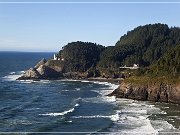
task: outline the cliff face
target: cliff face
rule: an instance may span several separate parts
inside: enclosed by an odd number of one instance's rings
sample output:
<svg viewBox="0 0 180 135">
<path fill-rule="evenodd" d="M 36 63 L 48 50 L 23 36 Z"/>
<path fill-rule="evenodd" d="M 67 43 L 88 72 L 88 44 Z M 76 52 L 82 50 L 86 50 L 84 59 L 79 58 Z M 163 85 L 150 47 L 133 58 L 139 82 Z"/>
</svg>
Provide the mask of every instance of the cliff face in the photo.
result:
<svg viewBox="0 0 180 135">
<path fill-rule="evenodd" d="M 21 80 L 36 79 L 55 79 L 62 78 L 62 73 L 63 67 L 59 61 L 57 61 L 51 60 L 47 61 L 43 58 L 40 62 L 38 62 L 36 66 L 33 68 L 28 69 L 30 70 L 25 71 L 25 72 L 22 76 L 17 79 L 17 80 Z"/>
<path fill-rule="evenodd" d="M 153 85 L 139 86 L 128 83 L 122 82 L 118 88 L 108 95 L 109 96 L 115 96 L 118 98 L 127 98 L 137 100 L 149 101 L 160 102 L 164 102 L 175 103 L 180 104 L 180 85 L 173 85 L 162 83 L 158 85 Z"/>
</svg>

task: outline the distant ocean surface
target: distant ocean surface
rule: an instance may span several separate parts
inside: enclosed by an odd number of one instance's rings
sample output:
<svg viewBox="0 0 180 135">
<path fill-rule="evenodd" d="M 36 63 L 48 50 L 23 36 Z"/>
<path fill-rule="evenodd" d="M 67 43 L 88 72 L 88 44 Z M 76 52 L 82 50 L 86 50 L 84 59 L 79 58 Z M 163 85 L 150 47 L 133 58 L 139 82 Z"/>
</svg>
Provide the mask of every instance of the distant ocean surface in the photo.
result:
<svg viewBox="0 0 180 135">
<path fill-rule="evenodd" d="M 27 69 L 35 66 L 36 63 L 43 58 L 49 58 L 53 56 L 53 53 L 34 53 L 12 52 L 0 52 L 0 132 L 77 132 L 87 134 L 96 133 L 100 134 L 105 131 L 108 134 L 149 134 L 161 132 L 180 132 L 180 106 L 175 104 L 157 103 L 137 101 L 126 99 L 115 99 L 115 97 L 107 97 L 105 95 L 113 91 L 117 86 L 117 85 L 105 82 L 96 82 L 72 80 L 63 80 L 51 81 L 47 80 L 35 81 L 16 81 L 15 79 Z"/>
</svg>

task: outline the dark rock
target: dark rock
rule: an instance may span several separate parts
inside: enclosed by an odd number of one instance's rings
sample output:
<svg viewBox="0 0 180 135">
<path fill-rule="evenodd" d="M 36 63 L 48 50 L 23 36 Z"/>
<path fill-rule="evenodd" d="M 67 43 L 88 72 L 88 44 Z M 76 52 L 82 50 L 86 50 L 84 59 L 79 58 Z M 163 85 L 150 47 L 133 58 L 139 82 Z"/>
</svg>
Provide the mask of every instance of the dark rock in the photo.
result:
<svg viewBox="0 0 180 135">
<path fill-rule="evenodd" d="M 38 71 L 34 68 L 31 68 L 28 70 L 24 72 L 26 73 L 22 74 L 24 75 L 20 77 L 16 80 L 21 80 L 34 79 L 40 79 L 41 77 L 41 76 Z"/>
<path fill-rule="evenodd" d="M 120 88 L 115 89 L 112 93 L 108 94 L 108 96 L 116 96 L 118 98 L 127 98 L 137 100 L 141 100 L 146 101 L 146 100 L 150 101 L 159 102 L 167 102 L 180 104 L 180 99 L 179 101 L 180 93 L 180 86 L 174 86 L 163 83 L 159 84 L 161 85 L 142 86 L 133 85 L 129 83 L 122 82 L 119 87 Z"/>
<path fill-rule="evenodd" d="M 80 74 L 76 72 L 66 72 L 68 73 L 63 73 L 63 77 L 67 79 L 81 79 L 82 78 Z"/>
<path fill-rule="evenodd" d="M 62 73 L 61 72 L 57 72 L 57 71 L 47 66 L 43 65 L 39 66 L 39 68 L 37 68 L 38 73 L 41 75 L 41 78 L 46 79 L 55 78 L 62 77 Z"/>
<path fill-rule="evenodd" d="M 31 68 L 24 73 L 26 74 L 24 74 L 16 80 L 21 80 L 34 79 L 32 80 L 37 79 L 57 79 L 62 78 L 63 74 L 62 76 L 62 70 L 61 63 L 57 62 L 52 61 L 54 60 L 45 61 L 47 60 L 43 58 L 41 61 L 39 61 L 35 67 L 36 68 Z"/>
</svg>

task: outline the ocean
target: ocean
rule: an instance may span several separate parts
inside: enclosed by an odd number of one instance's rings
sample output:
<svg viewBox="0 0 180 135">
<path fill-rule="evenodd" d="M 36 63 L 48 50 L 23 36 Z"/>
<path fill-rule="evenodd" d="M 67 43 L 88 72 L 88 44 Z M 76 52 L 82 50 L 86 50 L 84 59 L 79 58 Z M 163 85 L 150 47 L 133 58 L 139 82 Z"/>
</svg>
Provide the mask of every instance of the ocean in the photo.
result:
<svg viewBox="0 0 180 135">
<path fill-rule="evenodd" d="M 0 132 L 32 132 L 36 133 L 40 132 L 57 133 L 98 134 L 145 134 L 176 133 L 180 133 L 180 106 L 175 104 L 138 101 L 127 99 L 117 99 L 114 97 L 105 96 L 119 86 L 118 85 L 104 82 L 81 80 L 54 80 L 26 81 L 16 81 L 17 77 L 24 73 L 25 70 L 31 67 L 34 67 L 37 62 L 43 58 L 51 58 L 54 53 L 41 53 L 19 52 L 0 52 Z"/>
</svg>

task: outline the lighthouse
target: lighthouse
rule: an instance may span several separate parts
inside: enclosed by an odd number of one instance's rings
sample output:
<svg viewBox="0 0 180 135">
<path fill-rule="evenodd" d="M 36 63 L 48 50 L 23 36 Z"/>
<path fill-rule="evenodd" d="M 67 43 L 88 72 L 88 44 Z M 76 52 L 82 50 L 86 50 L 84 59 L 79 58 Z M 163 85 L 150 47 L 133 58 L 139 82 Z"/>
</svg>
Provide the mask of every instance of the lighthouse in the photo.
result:
<svg viewBox="0 0 180 135">
<path fill-rule="evenodd" d="M 55 54 L 54 55 L 54 60 L 57 60 L 57 58 Z"/>
</svg>

